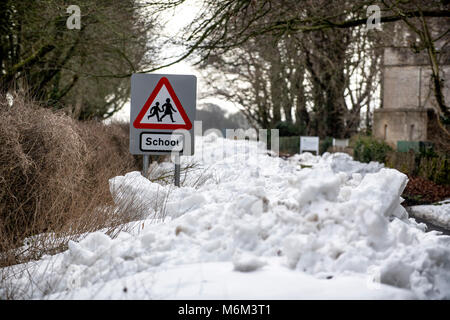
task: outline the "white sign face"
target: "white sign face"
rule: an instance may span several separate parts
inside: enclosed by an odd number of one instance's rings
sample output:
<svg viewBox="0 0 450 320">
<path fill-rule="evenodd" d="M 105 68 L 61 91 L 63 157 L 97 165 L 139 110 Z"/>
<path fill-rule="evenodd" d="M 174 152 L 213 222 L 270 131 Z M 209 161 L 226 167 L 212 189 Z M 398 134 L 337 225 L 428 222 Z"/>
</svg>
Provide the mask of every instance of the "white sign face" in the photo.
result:
<svg viewBox="0 0 450 320">
<path fill-rule="evenodd" d="M 301 136 L 300 139 L 300 153 L 302 153 L 304 151 L 316 151 L 317 154 L 319 154 L 319 137 L 315 137 Z"/>
<path fill-rule="evenodd" d="M 348 147 L 349 143 L 349 139 L 334 139 L 333 137 L 333 146 L 338 147 Z"/>
<path fill-rule="evenodd" d="M 171 152 L 173 151 L 178 152 L 182 152 L 184 145 L 184 135 L 180 134 L 165 133 L 151 132 L 142 132 L 140 135 L 140 147 L 141 151 L 146 152 L 153 152 L 151 151 L 160 152 Z"/>
</svg>

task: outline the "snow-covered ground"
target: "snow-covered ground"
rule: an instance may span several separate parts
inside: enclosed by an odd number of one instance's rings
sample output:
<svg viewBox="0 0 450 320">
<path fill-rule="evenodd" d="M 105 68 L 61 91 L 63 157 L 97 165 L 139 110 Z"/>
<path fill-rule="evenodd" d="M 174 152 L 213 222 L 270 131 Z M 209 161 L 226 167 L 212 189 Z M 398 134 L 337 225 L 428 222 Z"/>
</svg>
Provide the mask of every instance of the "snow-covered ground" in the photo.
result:
<svg viewBox="0 0 450 320">
<path fill-rule="evenodd" d="M 142 211 L 142 221 L 136 222 L 132 232 L 122 232 L 115 240 L 100 232 L 92 233 L 79 242 L 70 242 L 68 250 L 55 256 L 47 256 L 27 268 L 34 278 L 31 284 L 28 274 L 20 274 L 13 280 L 15 288 L 21 289 L 24 297 L 40 299 L 416 299 L 450 299 L 450 238 L 434 231 L 426 232 L 426 226 L 415 222 L 401 205 L 401 194 L 407 182 L 406 175 L 376 163 L 364 164 L 354 161 L 346 154 L 326 154 L 321 157 L 306 153 L 284 160 L 270 155 L 263 145 L 255 142 L 228 140 L 210 135 L 196 139 L 196 154 L 192 157 L 182 157 L 183 165 L 196 162 L 197 168 L 182 178 L 183 186 L 179 188 L 150 182 L 137 171 L 110 179 L 113 196 L 120 189 L 130 193 L 134 202 Z M 153 167 L 153 176 L 174 166 L 170 162 Z"/>
<path fill-rule="evenodd" d="M 410 207 L 410 213 L 416 217 L 424 219 L 435 225 L 442 227 L 446 229 L 450 230 L 450 199 L 439 202 L 435 204 L 429 205 L 419 205 Z"/>
</svg>

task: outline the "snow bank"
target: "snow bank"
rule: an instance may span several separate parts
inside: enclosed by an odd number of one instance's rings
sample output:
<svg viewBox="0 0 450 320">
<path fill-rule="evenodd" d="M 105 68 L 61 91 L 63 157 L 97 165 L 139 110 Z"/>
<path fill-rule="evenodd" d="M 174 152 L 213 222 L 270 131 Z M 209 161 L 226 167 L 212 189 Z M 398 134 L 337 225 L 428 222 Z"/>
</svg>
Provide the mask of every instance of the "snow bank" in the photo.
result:
<svg viewBox="0 0 450 320">
<path fill-rule="evenodd" d="M 304 165 L 324 166 L 328 166 L 336 173 L 340 172 L 344 172 L 348 174 L 359 173 L 364 176 L 367 173 L 374 173 L 380 171 L 384 166 L 384 164 L 372 161 L 368 163 L 363 163 L 356 161 L 349 155 L 345 153 L 330 153 L 326 152 L 321 156 L 316 156 L 309 152 L 305 152 L 301 154 L 297 154 L 290 158 L 290 160 L 296 161 Z"/>
<path fill-rule="evenodd" d="M 231 290 L 236 296 L 218 295 L 224 288 L 217 287 L 222 280 L 216 279 L 213 286 L 215 295 L 199 291 L 182 291 L 195 286 L 203 288 L 204 279 L 197 283 L 183 271 L 177 278 L 177 286 L 171 282 L 160 285 L 166 270 L 183 269 L 195 265 L 200 272 L 206 266 L 219 263 L 217 277 L 254 279 L 249 283 L 266 283 L 268 278 L 278 279 L 270 270 L 277 270 L 281 280 L 284 274 L 289 274 L 289 280 L 281 288 L 285 294 L 271 296 L 270 291 L 263 297 L 291 299 L 308 298 L 307 286 L 312 298 L 318 296 L 317 288 L 327 287 L 332 294 L 323 294 L 325 298 L 359 297 L 357 293 L 348 291 L 359 287 L 360 297 L 389 299 L 395 297 L 406 298 L 435 299 L 450 298 L 450 238 L 434 232 L 425 233 L 425 226 L 410 219 L 402 205 L 400 196 L 408 178 L 396 170 L 383 168 L 379 163 L 362 164 L 343 154 L 327 154 L 321 157 L 304 154 L 285 160 L 270 156 L 261 143 L 227 140 L 210 135 L 196 142 L 196 155 L 182 158 L 185 163 L 197 162 L 204 168 L 193 172 L 186 177 L 186 186 L 202 177 L 207 177 L 201 185 L 177 188 L 147 181 L 137 171 L 111 179 L 111 190 L 125 189 L 135 196 L 133 201 L 142 203 L 143 216 L 153 217 L 156 199 L 162 194 L 167 195 L 162 211 L 167 218 L 163 223 L 155 224 L 147 223 L 134 234 L 121 233 L 116 240 L 95 232 L 79 243 L 71 242 L 67 251 L 58 256 L 52 274 L 37 270 L 35 279 L 37 286 L 50 283 L 55 293 L 50 298 L 93 297 L 125 298 L 123 294 L 116 292 L 124 283 L 136 282 L 135 289 L 150 277 L 155 285 L 143 285 L 147 290 L 136 291 L 140 298 L 180 298 L 179 292 L 190 292 L 187 298 L 239 297 L 242 291 Z M 365 294 L 369 288 L 361 289 L 361 280 L 369 277 L 379 280 L 381 284 L 376 294 Z M 288 283 L 307 278 L 309 282 L 302 287 L 289 287 Z M 46 295 L 36 288 L 28 290 L 30 297 L 41 298 Z M 246 286 L 247 298 L 262 297 L 257 289 L 251 291 Z M 273 292 L 281 290 L 273 280 Z M 228 271 L 226 275 L 222 274 L 225 265 Z"/>
<path fill-rule="evenodd" d="M 450 199 L 431 205 L 419 205 L 410 207 L 411 214 L 418 218 L 425 219 L 431 223 L 444 228 L 450 229 Z"/>
</svg>

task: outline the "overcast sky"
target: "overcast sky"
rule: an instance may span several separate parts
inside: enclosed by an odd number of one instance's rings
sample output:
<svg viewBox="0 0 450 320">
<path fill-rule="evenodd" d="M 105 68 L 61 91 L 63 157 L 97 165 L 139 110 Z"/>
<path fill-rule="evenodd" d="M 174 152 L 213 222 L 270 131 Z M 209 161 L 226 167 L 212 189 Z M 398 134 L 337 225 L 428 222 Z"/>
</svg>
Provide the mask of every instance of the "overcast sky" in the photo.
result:
<svg viewBox="0 0 450 320">
<path fill-rule="evenodd" d="M 177 37 L 182 29 L 187 25 L 191 23 L 201 8 L 201 0 L 187 0 L 186 2 L 179 6 L 174 10 L 169 10 L 166 14 L 167 20 L 166 27 L 162 33 L 164 37 Z M 205 87 L 205 82 L 196 68 L 192 67 L 190 63 L 185 61 L 182 61 L 174 65 L 159 70 L 154 73 L 165 74 L 182 74 L 195 75 L 197 78 L 197 97 L 201 96 L 202 91 L 208 90 Z M 229 113 L 236 113 L 238 110 L 234 104 L 223 99 L 213 98 L 209 98 L 207 99 L 197 99 L 197 108 L 203 104 L 208 103 L 215 103 L 224 109 Z M 112 117 L 114 119 L 124 121 L 129 121 L 130 107 L 129 101 L 123 108 Z M 172 55 L 181 53 L 182 48 L 172 48 L 168 54 Z"/>
</svg>

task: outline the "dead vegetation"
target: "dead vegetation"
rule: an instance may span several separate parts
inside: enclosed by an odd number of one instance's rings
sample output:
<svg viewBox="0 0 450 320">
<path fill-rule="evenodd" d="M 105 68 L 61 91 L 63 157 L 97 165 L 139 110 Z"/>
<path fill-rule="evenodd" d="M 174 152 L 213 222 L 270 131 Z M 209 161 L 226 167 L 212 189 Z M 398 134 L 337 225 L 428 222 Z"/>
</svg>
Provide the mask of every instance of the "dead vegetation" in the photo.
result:
<svg viewBox="0 0 450 320">
<path fill-rule="evenodd" d="M 108 234 L 114 235 L 123 224 L 134 219 L 133 215 L 138 211 L 128 207 L 115 208 L 108 185 L 108 179 L 138 169 L 138 159 L 128 152 L 128 125 L 115 123 L 107 125 L 97 122 L 78 122 L 61 113 L 56 113 L 37 105 L 29 99 L 18 96 L 8 100 L 4 95 L 0 101 L 0 267 L 20 263 L 38 258 L 42 255 L 58 252 L 65 248 L 68 240 L 77 238 L 81 234 L 101 229 L 106 230 Z"/>
<path fill-rule="evenodd" d="M 450 198 L 450 185 L 439 185 L 429 180 L 419 177 L 408 176 L 408 184 L 403 192 L 402 197 L 406 200 L 401 204 L 404 206 L 408 206 L 428 204 L 434 203 L 445 200 Z"/>
</svg>

